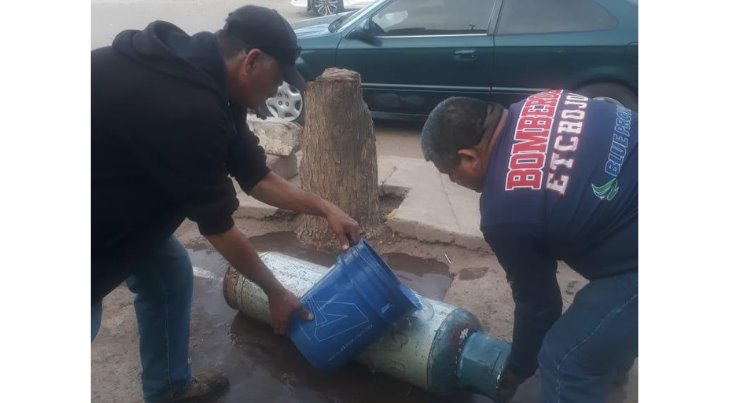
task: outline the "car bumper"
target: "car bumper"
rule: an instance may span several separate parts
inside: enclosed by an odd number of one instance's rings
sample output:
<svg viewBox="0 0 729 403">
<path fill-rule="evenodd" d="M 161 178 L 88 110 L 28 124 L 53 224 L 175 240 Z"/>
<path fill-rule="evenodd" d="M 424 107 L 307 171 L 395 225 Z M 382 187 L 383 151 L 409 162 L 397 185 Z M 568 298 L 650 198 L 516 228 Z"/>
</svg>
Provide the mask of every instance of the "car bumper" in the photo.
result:
<svg viewBox="0 0 729 403">
<path fill-rule="evenodd" d="M 306 8 L 308 7 L 308 0 L 291 0 L 291 2 L 290 4 L 295 7 Z"/>
</svg>

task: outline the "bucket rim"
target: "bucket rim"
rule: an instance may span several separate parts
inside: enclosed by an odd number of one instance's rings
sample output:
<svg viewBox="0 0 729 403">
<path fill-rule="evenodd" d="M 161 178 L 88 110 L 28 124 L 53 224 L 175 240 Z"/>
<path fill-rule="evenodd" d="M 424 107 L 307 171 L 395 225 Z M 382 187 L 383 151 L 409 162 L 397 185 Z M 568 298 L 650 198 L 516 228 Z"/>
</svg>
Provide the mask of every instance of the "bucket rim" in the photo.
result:
<svg viewBox="0 0 729 403">
<path fill-rule="evenodd" d="M 390 295 L 401 303 L 406 303 L 410 305 L 409 312 L 421 309 L 422 305 L 415 292 L 401 282 L 394 271 L 372 246 L 364 239 L 360 237 L 360 241 L 352 248 L 352 254 L 366 263 L 371 263 L 367 261 L 367 257 L 373 257 L 377 268 L 370 264 L 364 264 L 361 268 L 373 274 L 379 280 L 378 283 L 382 284 Z M 340 259 L 344 260 L 341 256 Z"/>
</svg>

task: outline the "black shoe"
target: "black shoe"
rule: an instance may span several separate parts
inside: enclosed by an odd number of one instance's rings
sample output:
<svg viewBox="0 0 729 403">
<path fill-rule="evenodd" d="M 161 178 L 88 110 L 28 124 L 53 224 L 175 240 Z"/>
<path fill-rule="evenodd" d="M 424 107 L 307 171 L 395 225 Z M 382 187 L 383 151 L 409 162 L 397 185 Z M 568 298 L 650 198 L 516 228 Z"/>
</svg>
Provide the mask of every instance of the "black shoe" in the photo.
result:
<svg viewBox="0 0 729 403">
<path fill-rule="evenodd" d="M 159 403 L 187 402 L 188 403 L 197 402 L 195 403 L 211 402 L 229 387 L 229 382 L 227 378 L 224 374 L 217 372 L 209 372 L 194 376 L 187 390 L 182 395 L 168 400 L 160 401 Z"/>
</svg>

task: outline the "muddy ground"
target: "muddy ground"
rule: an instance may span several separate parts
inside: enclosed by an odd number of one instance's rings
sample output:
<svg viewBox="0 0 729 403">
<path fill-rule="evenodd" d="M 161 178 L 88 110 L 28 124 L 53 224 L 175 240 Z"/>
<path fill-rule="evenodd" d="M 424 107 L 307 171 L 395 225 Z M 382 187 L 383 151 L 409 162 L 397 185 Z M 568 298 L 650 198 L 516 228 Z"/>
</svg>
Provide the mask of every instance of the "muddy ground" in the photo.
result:
<svg viewBox="0 0 729 403">
<path fill-rule="evenodd" d="M 222 296 L 222 277 L 229 264 L 198 233 L 195 223 L 185 221 L 175 234 L 188 249 L 194 266 L 203 269 L 214 276 L 196 276 L 191 327 L 190 355 L 193 371 L 222 370 L 230 377 L 231 389 L 216 401 L 225 402 L 491 402 L 486 397 L 466 393 L 448 398 L 439 397 L 379 373 L 372 373 L 365 367 L 355 363 L 331 377 L 314 371 L 287 338 L 274 335 L 268 326 L 254 321 L 228 307 Z M 513 301 L 503 271 L 493 255 L 450 245 L 430 244 L 397 236 L 385 228 L 378 237 L 369 241 L 388 262 L 404 283 L 423 295 L 468 309 L 478 317 L 484 329 L 494 336 L 510 341 L 513 318 Z M 101 332 L 92 345 L 92 402 L 141 402 L 140 369 L 132 295 L 123 285 L 105 298 Z M 299 243 L 294 233 L 299 218 L 286 216 L 268 220 L 236 219 L 236 223 L 250 238 L 259 251 L 274 250 L 324 265 L 333 263 L 335 255 L 331 250 L 315 250 Z M 585 284 L 585 280 L 562 264 L 558 274 L 566 309 L 577 291 Z M 609 402 L 637 402 L 637 363 L 626 386 L 615 388 Z M 522 403 L 537 402 L 539 394 L 538 374 L 523 385 L 513 401 Z M 390 200 L 383 203 L 383 210 L 394 208 L 396 203 Z"/>
</svg>

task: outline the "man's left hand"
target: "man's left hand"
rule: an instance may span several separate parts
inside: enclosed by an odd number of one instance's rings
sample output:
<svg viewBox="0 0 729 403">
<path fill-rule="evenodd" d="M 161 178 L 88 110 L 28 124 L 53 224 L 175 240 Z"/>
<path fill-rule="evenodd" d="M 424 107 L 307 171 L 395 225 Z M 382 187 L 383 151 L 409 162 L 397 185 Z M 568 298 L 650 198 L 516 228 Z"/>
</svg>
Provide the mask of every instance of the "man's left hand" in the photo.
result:
<svg viewBox="0 0 729 403">
<path fill-rule="evenodd" d="M 347 236 L 348 234 L 355 243 L 359 240 L 359 224 L 353 219 L 338 207 L 332 204 L 326 217 L 331 231 L 336 235 L 340 244 L 342 250 L 347 250 L 349 246 Z"/>
<path fill-rule="evenodd" d="M 500 403 L 506 403 L 510 402 L 516 391 L 521 383 L 525 380 L 519 377 L 509 370 L 505 369 L 502 373 L 499 379 L 499 383 L 495 399 L 494 398 L 495 402 Z"/>
</svg>

